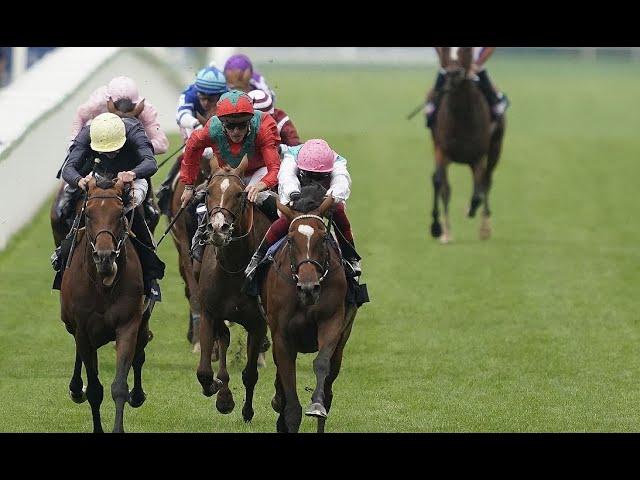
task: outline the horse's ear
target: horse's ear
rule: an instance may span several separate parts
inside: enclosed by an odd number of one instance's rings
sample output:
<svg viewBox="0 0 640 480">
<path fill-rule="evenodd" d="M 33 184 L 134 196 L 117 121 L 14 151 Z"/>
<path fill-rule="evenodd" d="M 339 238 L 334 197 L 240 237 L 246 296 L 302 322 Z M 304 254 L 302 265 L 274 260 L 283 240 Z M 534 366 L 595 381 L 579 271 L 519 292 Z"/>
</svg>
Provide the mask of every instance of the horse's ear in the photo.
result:
<svg viewBox="0 0 640 480">
<path fill-rule="evenodd" d="M 234 174 L 242 178 L 246 169 L 248 165 L 248 156 L 245 154 L 242 160 L 238 166 L 233 171 Z"/>
<path fill-rule="evenodd" d="M 107 106 L 108 112 L 115 114 L 119 113 L 118 112 L 117 108 L 116 108 L 113 100 L 111 96 L 110 96 L 107 101 Z"/>
<path fill-rule="evenodd" d="M 295 217 L 295 214 L 293 210 L 286 206 L 280 203 L 279 199 L 276 198 L 276 205 L 278 210 L 290 221 Z"/>
<path fill-rule="evenodd" d="M 334 204 L 334 200 L 333 196 L 327 196 L 320 206 L 318 210 L 318 216 L 322 217 Z"/>
<path fill-rule="evenodd" d="M 144 104 L 145 100 L 143 97 L 138 103 L 131 114 L 132 116 L 137 118 L 143 110 L 145 105 Z"/>
<path fill-rule="evenodd" d="M 469 71 L 471 67 L 473 47 L 458 47 L 458 60 L 461 67 L 467 72 Z"/>
</svg>

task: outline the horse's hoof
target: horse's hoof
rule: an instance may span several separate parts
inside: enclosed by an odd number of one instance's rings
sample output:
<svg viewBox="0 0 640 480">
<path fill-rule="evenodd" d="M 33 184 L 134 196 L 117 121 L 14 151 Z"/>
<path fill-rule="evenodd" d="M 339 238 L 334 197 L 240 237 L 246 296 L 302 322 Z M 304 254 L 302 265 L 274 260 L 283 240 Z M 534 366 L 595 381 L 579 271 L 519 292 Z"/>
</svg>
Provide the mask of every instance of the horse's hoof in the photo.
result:
<svg viewBox="0 0 640 480">
<path fill-rule="evenodd" d="M 221 380 L 214 378 L 211 384 L 206 387 L 207 388 L 203 387 L 203 393 L 206 397 L 210 397 L 217 393 L 221 388 L 223 384 Z"/>
<path fill-rule="evenodd" d="M 250 407 L 245 406 L 242 410 L 242 414 L 244 422 L 247 423 L 251 422 L 252 419 L 254 415 L 254 410 Z"/>
<path fill-rule="evenodd" d="M 276 413 L 282 413 L 282 405 L 280 400 L 278 396 L 274 395 L 271 401 L 271 405 L 273 409 Z"/>
<path fill-rule="evenodd" d="M 216 402 L 216 408 L 220 413 L 224 414 L 228 414 L 232 412 L 235 407 L 235 403 L 230 395 L 227 399 L 221 399 L 219 395 Z"/>
<path fill-rule="evenodd" d="M 196 342 L 192 347 L 192 353 L 199 353 L 201 349 L 200 344 L 200 342 Z"/>
<path fill-rule="evenodd" d="M 441 223 L 437 223 L 433 222 L 431 226 L 431 234 L 433 238 L 439 238 L 442 234 L 442 228 L 440 224 Z"/>
<path fill-rule="evenodd" d="M 441 235 L 439 239 L 440 243 L 444 245 L 445 244 L 449 244 L 452 240 L 452 239 L 451 235 L 444 233 L 446 234 Z"/>
<path fill-rule="evenodd" d="M 128 401 L 129 405 L 133 408 L 137 408 L 141 406 L 145 401 L 147 396 L 143 391 L 141 394 L 137 394 L 132 391 L 131 391 L 129 395 Z"/>
<path fill-rule="evenodd" d="M 305 413 L 305 415 L 320 418 L 327 418 L 327 413 L 325 408 L 322 404 L 318 403 L 314 403 L 309 406 L 309 407 Z"/>
<path fill-rule="evenodd" d="M 74 394 L 70 389 L 69 391 L 69 395 L 73 402 L 79 404 L 83 403 L 87 400 L 86 393 L 86 386 L 83 386 L 81 394 L 79 395 Z"/>
</svg>

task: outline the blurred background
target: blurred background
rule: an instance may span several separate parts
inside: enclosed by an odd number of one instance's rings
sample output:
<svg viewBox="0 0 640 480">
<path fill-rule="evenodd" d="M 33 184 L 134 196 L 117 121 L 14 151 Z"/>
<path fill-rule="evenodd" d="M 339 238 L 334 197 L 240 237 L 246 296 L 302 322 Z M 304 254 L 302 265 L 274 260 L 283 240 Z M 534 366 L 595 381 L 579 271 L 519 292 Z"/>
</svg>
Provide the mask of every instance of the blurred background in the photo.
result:
<svg viewBox="0 0 640 480">
<path fill-rule="evenodd" d="M 141 95 L 154 104 L 171 143 L 169 154 L 182 145 L 175 119 L 178 97 L 200 68 L 211 63 L 221 68 L 232 53 L 246 53 L 277 95 L 276 106 L 288 112 L 302 139 L 323 138 L 347 160 L 354 185 L 347 206 L 371 299 L 359 312 L 344 356 L 327 432 L 513 432 L 640 431 L 640 318 L 637 313 L 637 290 L 640 283 L 640 225 L 636 219 L 640 148 L 640 47 L 498 48 L 486 65 L 492 80 L 510 99 L 504 145 L 492 186 L 492 239 L 478 239 L 479 220 L 465 217 L 473 187 L 468 166 L 450 165 L 452 244 L 440 245 L 429 233 L 432 200 L 433 146 L 422 113 L 407 120 L 436 80 L 437 60 L 434 48 L 358 47 L 202 47 L 93 48 L 0 47 L 0 345 L 0 404 L 0 431 L 91 431 L 90 407 L 71 403 L 67 389 L 73 366 L 73 341 L 60 320 L 58 292 L 49 290 L 54 276 L 48 259 L 54 249 L 48 212 L 57 182 L 55 174 L 65 157 L 74 112 L 95 88 L 122 74 L 136 79 Z M 148 347 L 144 375 L 148 400 L 142 408 L 124 413 L 128 431 L 275 432 L 275 415 L 270 406 L 275 371 L 270 355 L 256 388 L 254 421 L 245 425 L 238 409 L 223 417 L 201 393 L 195 374 L 197 360 L 186 339 L 188 312 L 174 244 L 165 240 L 158 251 L 168 268 L 162 283 L 163 299 L 150 318 L 155 337 Z M 238 405 L 242 395 L 244 329 L 236 325 L 232 327 L 231 386 Z M 311 354 L 298 356 L 298 391 L 303 406 L 314 382 Z M 113 380 L 114 349 L 104 347 L 99 353 L 104 387 Z M 105 394 L 103 425 L 113 422 L 113 402 Z M 315 432 L 315 422 L 304 418 L 300 431 Z M 168 170 L 170 162 L 153 177 L 156 187 Z M 163 219 L 156 231 L 156 241 L 167 224 Z"/>
</svg>

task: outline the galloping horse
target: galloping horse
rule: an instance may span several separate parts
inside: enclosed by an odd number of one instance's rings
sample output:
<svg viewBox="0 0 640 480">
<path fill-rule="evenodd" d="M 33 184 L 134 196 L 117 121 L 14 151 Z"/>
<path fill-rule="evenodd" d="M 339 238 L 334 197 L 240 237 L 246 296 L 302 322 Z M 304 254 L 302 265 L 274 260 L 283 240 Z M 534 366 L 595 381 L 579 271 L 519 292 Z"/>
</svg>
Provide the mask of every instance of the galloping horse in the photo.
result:
<svg viewBox="0 0 640 480">
<path fill-rule="evenodd" d="M 467 217 L 474 217 L 478 207 L 484 203 L 482 223 L 479 231 L 481 239 L 489 239 L 491 232 L 490 224 L 489 193 L 492 181 L 492 174 L 500 156 L 505 127 L 504 115 L 492 123 L 489 106 L 481 91 L 469 76 L 472 57 L 472 47 L 459 47 L 458 52 L 458 68 L 448 70 L 447 77 L 432 134 L 435 152 L 435 172 L 432 178 L 434 189 L 434 204 L 432 214 L 431 234 L 445 244 L 451 240 L 449 213 L 450 188 L 447 176 L 447 168 L 450 162 L 469 164 L 473 174 L 474 188 Z M 441 196 L 444 207 L 444 231 L 441 225 L 437 196 Z"/>
<path fill-rule="evenodd" d="M 230 332 L 224 321 L 234 322 L 242 325 L 248 331 L 247 348 L 247 363 L 241 374 L 246 393 L 242 414 L 245 421 L 250 421 L 254 414 L 252 404 L 254 388 L 258 378 L 257 363 L 259 351 L 266 333 L 266 323 L 255 300 L 241 291 L 245 280 L 244 271 L 270 224 L 269 219 L 254 205 L 248 202 L 243 177 L 248 161 L 246 155 L 236 169 L 217 169 L 210 178 L 206 192 L 207 216 L 206 220 L 207 238 L 199 280 L 199 292 L 202 309 L 200 328 L 201 352 L 197 375 L 205 396 L 211 396 L 217 392 L 216 408 L 222 413 L 230 413 L 235 406 L 229 386 L 229 376 L 226 364 L 226 356 L 230 341 Z M 219 347 L 219 371 L 215 380 L 211 364 L 214 341 Z"/>
<path fill-rule="evenodd" d="M 275 384 L 276 391 L 271 403 L 273 408 L 279 415 L 276 426 L 278 432 L 298 432 L 302 417 L 300 405 L 296 390 L 296 357 L 298 352 L 304 353 L 319 352 L 313 363 L 317 384 L 305 415 L 317 417 L 317 433 L 324 432 L 325 422 L 333 400 L 332 385 L 339 373 L 344 348 L 350 334 L 357 308 L 346 304 L 347 281 L 339 254 L 329 241 L 329 234 L 322 217 L 333 204 L 333 198 L 329 197 L 320 204 L 318 200 L 307 213 L 293 210 L 278 203 L 278 208 L 291 221 L 285 246 L 278 251 L 263 280 L 260 297 L 272 336 L 273 356 L 277 369 Z M 296 204 L 296 208 L 304 209 Z"/>
<path fill-rule="evenodd" d="M 71 398 L 78 404 L 88 399 L 92 410 L 94 433 L 101 433 L 100 406 L 103 399 L 103 387 L 99 381 L 97 349 L 110 341 L 116 340 L 116 376 L 111 386 L 111 392 L 116 408 L 113 432 L 123 432 L 123 417 L 125 400 L 134 408 L 141 406 L 146 398 L 141 381 L 141 372 L 145 357 L 144 349 L 148 341 L 148 322 L 150 314 L 148 309 L 143 313 L 143 279 L 141 263 L 129 236 L 129 224 L 123 213 L 128 197 L 123 182 L 89 180 L 87 197 L 83 207 L 85 223 L 85 228 L 79 231 L 77 246 L 69 267 L 63 275 L 61 290 L 61 316 L 68 332 L 74 336 L 76 344 L 76 358 L 73 376 L 69 385 Z M 129 392 L 127 382 L 127 375 L 132 364 L 134 371 L 134 388 Z M 88 382 L 85 393 L 81 376 L 81 365 L 84 363 Z"/>
<path fill-rule="evenodd" d="M 189 324 L 187 337 L 191 344 L 193 352 L 199 351 L 200 346 L 199 342 L 200 304 L 198 289 L 198 281 L 193 265 L 198 262 L 191 258 L 190 253 L 192 239 L 197 229 L 197 224 L 195 210 L 197 206 L 194 201 L 176 221 L 171 230 L 171 235 L 178 252 L 179 272 L 185 283 L 185 296 L 189 303 Z M 184 184 L 177 179 L 172 187 L 169 221 L 179 211 L 181 204 L 181 197 L 184 190 Z M 211 171 L 211 162 L 217 163 L 215 157 L 210 162 L 203 158 L 201 159 L 200 172 L 196 180 L 197 185 L 202 183 Z M 181 161 L 181 154 L 178 161 Z"/>
</svg>

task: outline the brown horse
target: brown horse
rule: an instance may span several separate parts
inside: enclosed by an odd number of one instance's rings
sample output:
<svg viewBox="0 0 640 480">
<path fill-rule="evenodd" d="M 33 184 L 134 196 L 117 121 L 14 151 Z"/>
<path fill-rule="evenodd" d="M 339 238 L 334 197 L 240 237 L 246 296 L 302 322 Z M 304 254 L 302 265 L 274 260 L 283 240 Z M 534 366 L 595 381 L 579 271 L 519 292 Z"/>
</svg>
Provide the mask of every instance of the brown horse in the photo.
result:
<svg viewBox="0 0 640 480">
<path fill-rule="evenodd" d="M 245 278 L 244 271 L 271 223 L 269 219 L 254 205 L 248 202 L 243 177 L 248 161 L 246 155 L 236 169 L 217 169 L 211 177 L 206 190 L 207 216 L 206 220 L 207 236 L 199 280 L 199 295 L 202 309 L 200 327 L 201 352 L 197 375 L 205 396 L 211 396 L 217 392 L 216 408 L 222 413 L 230 413 L 235 405 L 229 386 L 229 375 L 226 364 L 226 356 L 230 341 L 230 332 L 224 320 L 242 325 L 248 331 L 247 348 L 247 363 L 241 374 L 246 393 L 242 414 L 244 421 L 250 421 L 254 414 L 252 405 L 254 388 L 258 378 L 257 363 L 259 351 L 266 333 L 266 322 L 259 309 L 257 302 L 242 291 Z M 214 341 L 219 347 L 219 371 L 215 380 L 211 364 Z"/>
<path fill-rule="evenodd" d="M 338 375 L 345 345 L 349 337 L 357 308 L 346 304 L 347 281 L 339 254 L 329 243 L 329 235 L 322 216 L 333 205 L 333 199 L 329 196 L 320 206 L 307 213 L 298 212 L 278 203 L 278 208 L 291 221 L 285 246 L 278 251 L 263 280 L 260 298 L 265 311 L 272 338 L 273 356 L 277 369 L 272 407 L 279 415 L 276 426 L 278 432 L 298 432 L 303 412 L 296 391 L 296 353 L 319 352 L 313 363 L 317 383 L 311 398 L 311 404 L 304 414 L 318 418 L 317 432 L 324 432 L 325 421 L 331 406 L 333 397 L 332 386 Z"/>
<path fill-rule="evenodd" d="M 111 386 L 111 392 L 116 408 L 113 432 L 123 432 L 123 417 L 125 400 L 134 408 L 141 406 L 146 398 L 141 381 L 141 372 L 145 357 L 144 349 L 148 341 L 148 330 L 149 310 L 143 311 L 143 280 L 142 269 L 138 255 L 129 237 L 129 226 L 124 214 L 124 206 L 127 199 L 122 181 L 96 184 L 96 179 L 92 178 L 88 184 L 87 198 L 84 207 L 85 228 L 79 232 L 77 245 L 69 267 L 64 272 L 61 289 L 61 316 L 68 332 L 74 336 L 76 345 L 76 358 L 73 376 L 69 385 L 71 398 L 78 404 L 88 399 L 92 410 L 94 433 L 102 432 L 100 409 L 103 397 L 103 387 L 99 381 L 97 349 L 110 341 L 116 340 L 116 376 Z M 134 387 L 129 393 L 127 381 L 128 372 L 132 364 L 134 371 Z M 81 376 L 81 365 L 84 363 L 88 381 L 85 393 Z"/>
<path fill-rule="evenodd" d="M 489 106 L 481 91 L 470 77 L 472 54 L 472 47 L 459 47 L 457 64 L 447 60 L 445 63 L 458 68 L 448 67 L 447 77 L 432 134 L 435 152 L 435 171 L 432 178 L 434 189 L 433 221 L 431 227 L 432 236 L 439 239 L 443 243 L 448 243 L 451 239 L 449 212 L 450 187 L 447 176 L 447 168 L 450 162 L 469 164 L 472 170 L 474 187 L 467 217 L 474 217 L 478 207 L 484 203 L 483 216 L 479 233 L 481 239 L 489 239 L 491 232 L 490 224 L 489 193 L 492 181 L 492 174 L 500 156 L 505 128 L 505 120 L 503 115 L 499 120 L 492 122 Z M 444 204 L 444 230 L 441 225 L 438 204 L 439 195 Z"/>
<path fill-rule="evenodd" d="M 189 303 L 189 324 L 187 336 L 192 345 L 192 352 L 198 352 L 200 348 L 199 334 L 200 314 L 201 309 L 198 288 L 198 279 L 196 273 L 199 273 L 199 266 L 197 261 L 191 258 L 190 253 L 192 240 L 197 228 L 197 223 L 195 211 L 197 205 L 193 202 L 176 221 L 171 230 L 171 235 L 178 253 L 179 271 L 185 283 L 185 296 Z M 170 222 L 180 209 L 181 205 L 181 197 L 184 190 L 184 184 L 176 179 L 172 188 L 169 220 Z M 217 163 L 215 156 L 210 163 L 203 156 L 201 160 L 200 171 L 195 183 L 200 185 L 211 172 L 211 162 Z M 182 154 L 177 160 L 181 162 Z"/>
</svg>

